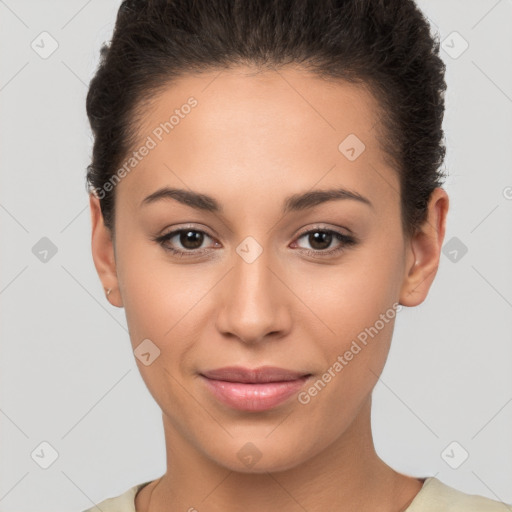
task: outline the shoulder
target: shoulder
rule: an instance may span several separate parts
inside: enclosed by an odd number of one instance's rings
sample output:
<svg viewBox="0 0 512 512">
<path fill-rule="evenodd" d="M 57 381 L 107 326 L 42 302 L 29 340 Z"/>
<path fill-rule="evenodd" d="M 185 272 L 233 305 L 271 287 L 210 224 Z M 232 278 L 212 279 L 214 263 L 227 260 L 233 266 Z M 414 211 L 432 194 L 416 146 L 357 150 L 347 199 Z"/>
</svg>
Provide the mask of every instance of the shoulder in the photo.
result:
<svg viewBox="0 0 512 512">
<path fill-rule="evenodd" d="M 146 481 L 130 488 L 120 495 L 115 497 L 108 498 L 98 503 L 94 506 L 81 512 L 136 512 L 135 505 L 135 496 L 140 489 L 152 481 Z"/>
<path fill-rule="evenodd" d="M 474 494 L 468 494 L 445 484 L 441 481 L 434 477 L 427 477 L 421 489 L 405 512 L 508 512 L 512 512 L 512 505 Z"/>
</svg>

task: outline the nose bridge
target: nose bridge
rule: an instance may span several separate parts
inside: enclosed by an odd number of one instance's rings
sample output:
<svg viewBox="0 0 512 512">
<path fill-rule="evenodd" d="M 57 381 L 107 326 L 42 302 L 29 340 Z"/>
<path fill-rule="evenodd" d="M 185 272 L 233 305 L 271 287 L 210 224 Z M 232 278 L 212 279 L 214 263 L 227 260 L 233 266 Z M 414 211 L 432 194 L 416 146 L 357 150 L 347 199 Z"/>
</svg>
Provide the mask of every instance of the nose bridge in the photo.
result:
<svg viewBox="0 0 512 512">
<path fill-rule="evenodd" d="M 234 334 L 245 342 L 256 341 L 271 333 L 283 330 L 286 324 L 285 302 L 279 282 L 271 269 L 273 259 L 270 251 L 262 248 L 252 237 L 248 237 L 237 247 L 233 257 L 233 268 L 226 278 L 225 289 L 222 296 L 218 318 L 218 327 L 222 332 Z"/>
</svg>

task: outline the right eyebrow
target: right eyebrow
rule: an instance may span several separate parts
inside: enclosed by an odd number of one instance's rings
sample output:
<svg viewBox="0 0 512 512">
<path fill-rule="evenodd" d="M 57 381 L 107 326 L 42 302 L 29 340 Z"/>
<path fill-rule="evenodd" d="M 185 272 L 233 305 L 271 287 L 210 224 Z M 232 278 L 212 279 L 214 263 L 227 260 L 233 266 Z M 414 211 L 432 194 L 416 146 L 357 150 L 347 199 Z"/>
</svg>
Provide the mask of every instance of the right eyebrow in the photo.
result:
<svg viewBox="0 0 512 512">
<path fill-rule="evenodd" d="M 182 189 L 167 187 L 163 187 L 148 196 L 141 202 L 141 206 L 147 205 L 162 199 L 172 199 L 196 209 L 210 212 L 219 213 L 223 211 L 219 203 L 214 198 L 207 195 Z"/>
</svg>

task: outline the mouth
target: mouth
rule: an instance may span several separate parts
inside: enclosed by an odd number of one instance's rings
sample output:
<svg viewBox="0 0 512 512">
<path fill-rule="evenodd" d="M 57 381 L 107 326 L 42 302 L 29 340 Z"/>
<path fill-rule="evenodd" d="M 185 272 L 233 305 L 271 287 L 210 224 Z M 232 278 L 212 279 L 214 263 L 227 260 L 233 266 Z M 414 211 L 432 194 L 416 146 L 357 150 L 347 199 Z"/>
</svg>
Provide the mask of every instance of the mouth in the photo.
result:
<svg viewBox="0 0 512 512">
<path fill-rule="evenodd" d="M 286 401 L 298 392 L 311 377 L 311 373 L 298 372 L 281 368 L 267 366 L 254 369 L 250 369 L 239 367 L 228 367 L 202 372 L 200 375 L 208 391 L 220 402 L 234 409 L 250 412 L 257 412 L 271 409 Z"/>
<path fill-rule="evenodd" d="M 311 375 L 310 373 L 297 371 L 271 366 L 263 366 L 253 369 L 234 366 L 204 371 L 200 374 L 204 377 L 215 380 L 220 380 L 228 382 L 250 383 L 254 384 L 274 382 L 286 382 L 296 380 Z"/>
</svg>

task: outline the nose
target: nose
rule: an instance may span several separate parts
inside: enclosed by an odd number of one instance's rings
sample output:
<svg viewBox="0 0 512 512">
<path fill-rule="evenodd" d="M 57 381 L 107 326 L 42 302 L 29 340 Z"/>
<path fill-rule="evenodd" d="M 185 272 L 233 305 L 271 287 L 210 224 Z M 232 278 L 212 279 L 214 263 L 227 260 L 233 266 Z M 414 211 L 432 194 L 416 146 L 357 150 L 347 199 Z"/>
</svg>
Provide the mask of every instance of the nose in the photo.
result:
<svg viewBox="0 0 512 512">
<path fill-rule="evenodd" d="M 270 337 L 273 339 L 284 336 L 289 330 L 291 325 L 291 318 L 289 306 L 290 292 L 284 284 L 286 277 L 277 265 L 270 262 L 265 250 L 257 259 L 249 263 L 235 253 L 233 267 L 222 282 L 221 295 L 218 299 L 217 329 L 225 336 L 233 336 L 248 344 L 259 343 Z"/>
</svg>

